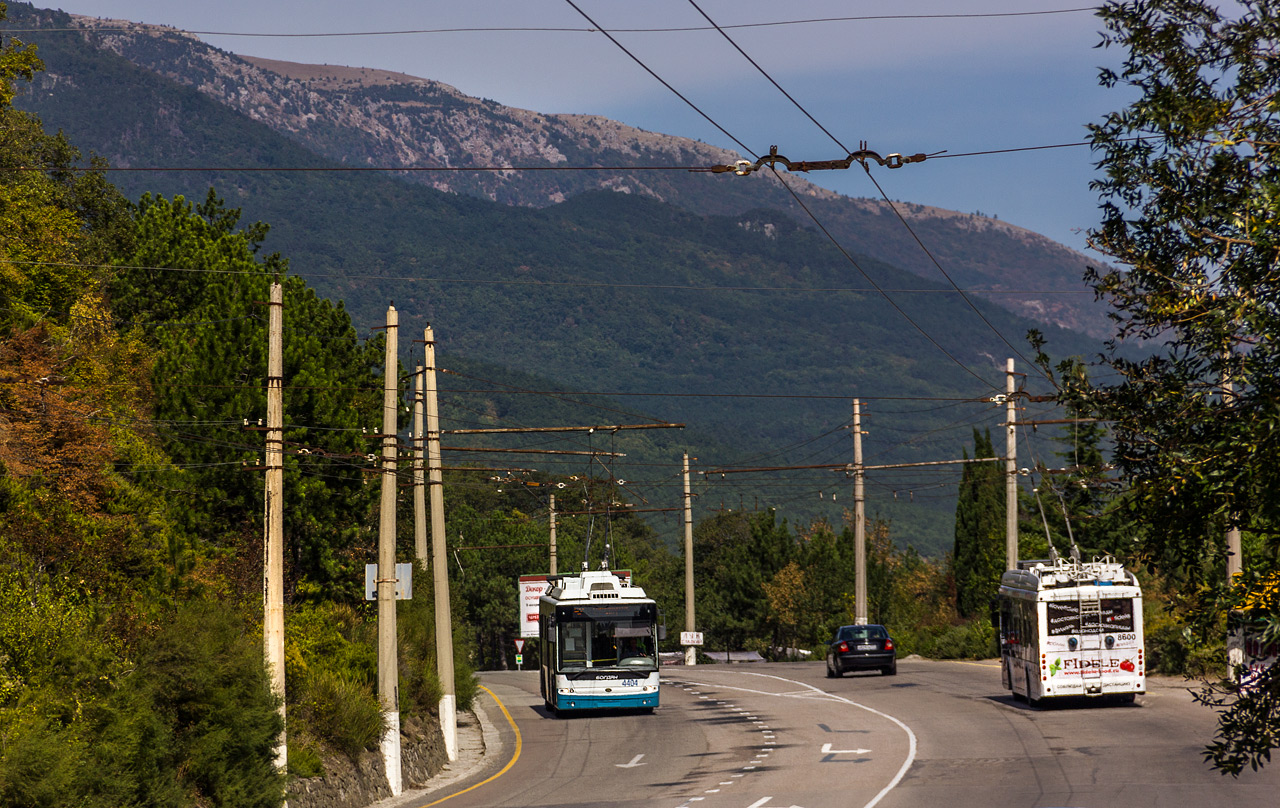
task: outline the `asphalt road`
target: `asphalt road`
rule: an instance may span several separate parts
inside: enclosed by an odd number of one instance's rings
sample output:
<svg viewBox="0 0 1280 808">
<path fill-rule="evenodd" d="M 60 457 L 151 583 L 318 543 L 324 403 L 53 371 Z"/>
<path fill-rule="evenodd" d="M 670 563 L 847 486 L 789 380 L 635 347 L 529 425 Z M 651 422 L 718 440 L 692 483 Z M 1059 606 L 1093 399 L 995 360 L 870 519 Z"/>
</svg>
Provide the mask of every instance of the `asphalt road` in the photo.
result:
<svg viewBox="0 0 1280 808">
<path fill-rule="evenodd" d="M 480 680 L 502 706 L 483 696 L 500 741 L 481 769 L 467 779 L 406 802 L 405 806 L 583 808 L 590 806 L 689 808 L 865 808 L 1026 806 L 1030 808 L 1161 808 L 1274 805 L 1280 797 L 1280 764 L 1233 779 L 1210 770 L 1200 753 L 1216 727 L 1213 713 L 1194 703 L 1183 680 L 1151 678 L 1148 693 L 1132 705 L 1085 702 L 1033 710 L 1002 692 L 995 662 L 942 662 L 900 659 L 897 677 L 857 674 L 829 681 L 820 663 L 727 665 L 663 668 L 662 706 L 652 715 L 615 713 L 558 719 L 542 707 L 536 672 L 483 673 Z"/>
</svg>

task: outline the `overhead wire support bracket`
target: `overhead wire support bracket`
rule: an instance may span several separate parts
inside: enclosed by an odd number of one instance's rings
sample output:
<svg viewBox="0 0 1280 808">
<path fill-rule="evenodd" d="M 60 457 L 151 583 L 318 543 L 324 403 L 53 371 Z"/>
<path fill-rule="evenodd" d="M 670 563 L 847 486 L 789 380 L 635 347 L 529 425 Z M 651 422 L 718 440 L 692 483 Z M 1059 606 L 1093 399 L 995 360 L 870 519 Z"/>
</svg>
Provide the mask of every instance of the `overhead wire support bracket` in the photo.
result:
<svg viewBox="0 0 1280 808">
<path fill-rule="evenodd" d="M 868 149 L 864 140 L 858 149 L 842 159 L 815 161 L 793 161 L 778 153 L 776 145 L 771 146 L 769 153 L 760 157 L 754 162 L 744 159 L 728 164 L 717 165 L 707 168 L 690 169 L 691 171 L 706 173 L 733 173 L 739 176 L 745 176 L 755 172 L 766 166 L 773 168 L 782 167 L 794 173 L 806 173 L 811 171 L 848 169 L 856 162 L 869 170 L 868 161 L 874 161 L 880 165 L 891 169 L 900 168 L 909 163 L 923 162 L 929 158 L 945 152 L 938 152 L 933 155 L 919 153 L 912 155 L 903 155 L 899 153 L 891 153 L 883 157 L 876 151 Z"/>
</svg>

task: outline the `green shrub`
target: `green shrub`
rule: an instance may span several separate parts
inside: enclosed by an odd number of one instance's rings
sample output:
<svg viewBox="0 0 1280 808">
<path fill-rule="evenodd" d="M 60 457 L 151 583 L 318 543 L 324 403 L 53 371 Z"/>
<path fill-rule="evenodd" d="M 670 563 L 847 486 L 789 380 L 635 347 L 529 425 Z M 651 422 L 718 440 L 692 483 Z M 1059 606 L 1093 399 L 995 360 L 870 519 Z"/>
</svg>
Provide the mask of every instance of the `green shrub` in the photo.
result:
<svg viewBox="0 0 1280 808">
<path fill-rule="evenodd" d="M 296 745 L 290 744 L 288 754 L 288 771 L 290 775 L 300 778 L 306 778 L 323 777 L 325 771 L 319 751 L 312 745 L 308 743 L 300 743 Z"/>
<path fill-rule="evenodd" d="M 353 758 L 364 750 L 377 748 L 385 728 L 383 713 L 376 697 L 367 685 L 341 673 L 323 669 L 313 672 L 307 681 L 305 699 L 302 704 L 307 726 L 335 748 Z"/>
<path fill-rule="evenodd" d="M 898 644 L 898 657 L 914 654 L 935 659 L 983 659 L 997 657 L 999 653 L 997 638 L 988 618 L 982 617 L 957 625 L 896 629 L 892 632 Z"/>
</svg>

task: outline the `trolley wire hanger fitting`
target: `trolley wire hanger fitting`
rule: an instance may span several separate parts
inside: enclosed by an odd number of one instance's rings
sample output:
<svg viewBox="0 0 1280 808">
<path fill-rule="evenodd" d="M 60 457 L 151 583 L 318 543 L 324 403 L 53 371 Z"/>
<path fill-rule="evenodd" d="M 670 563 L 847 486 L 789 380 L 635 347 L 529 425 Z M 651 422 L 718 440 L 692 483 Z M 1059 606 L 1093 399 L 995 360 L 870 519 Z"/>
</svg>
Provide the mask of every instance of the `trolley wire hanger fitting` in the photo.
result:
<svg viewBox="0 0 1280 808">
<path fill-rule="evenodd" d="M 882 166 L 894 169 L 910 163 L 925 161 L 930 155 L 922 153 L 906 156 L 899 153 L 891 153 L 883 157 L 877 152 L 866 148 L 866 141 L 861 141 L 859 149 L 842 159 L 817 161 L 792 161 L 778 153 L 776 145 L 771 146 L 768 154 L 760 157 L 754 162 L 744 159 L 728 164 L 717 165 L 707 168 L 690 169 L 695 172 L 714 173 L 733 173 L 739 176 L 745 176 L 757 171 L 766 165 L 775 168 L 780 166 L 792 172 L 803 172 L 826 170 L 848 169 L 855 161 L 869 171 L 868 160 L 872 160 Z M 945 150 L 932 155 L 942 154 Z"/>
</svg>

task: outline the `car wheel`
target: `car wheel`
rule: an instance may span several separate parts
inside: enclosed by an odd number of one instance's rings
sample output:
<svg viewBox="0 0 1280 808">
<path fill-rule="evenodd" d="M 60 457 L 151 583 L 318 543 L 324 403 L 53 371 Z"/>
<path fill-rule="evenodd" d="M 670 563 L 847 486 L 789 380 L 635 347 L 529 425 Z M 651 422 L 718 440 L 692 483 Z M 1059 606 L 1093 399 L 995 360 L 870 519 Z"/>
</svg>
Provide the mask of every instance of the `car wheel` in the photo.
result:
<svg viewBox="0 0 1280 808">
<path fill-rule="evenodd" d="M 891 676 L 896 675 L 896 660 L 891 664 L 881 669 L 882 675 Z"/>
<path fill-rule="evenodd" d="M 834 675 L 829 659 L 826 664 L 826 669 L 825 674 L 827 678 L 834 678 Z"/>
<path fill-rule="evenodd" d="M 834 663 L 834 676 L 837 678 L 842 678 L 845 672 L 842 670 L 838 663 Z"/>
</svg>

